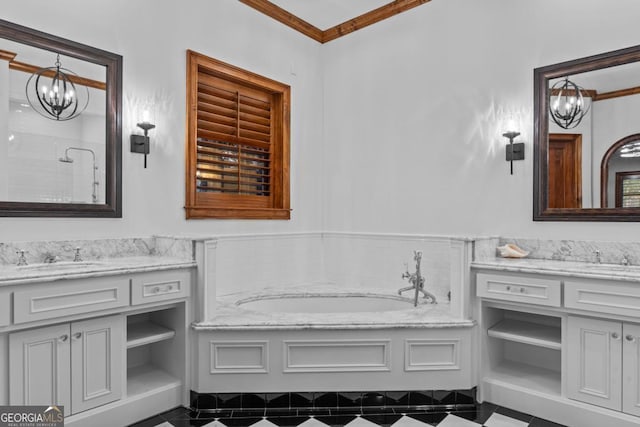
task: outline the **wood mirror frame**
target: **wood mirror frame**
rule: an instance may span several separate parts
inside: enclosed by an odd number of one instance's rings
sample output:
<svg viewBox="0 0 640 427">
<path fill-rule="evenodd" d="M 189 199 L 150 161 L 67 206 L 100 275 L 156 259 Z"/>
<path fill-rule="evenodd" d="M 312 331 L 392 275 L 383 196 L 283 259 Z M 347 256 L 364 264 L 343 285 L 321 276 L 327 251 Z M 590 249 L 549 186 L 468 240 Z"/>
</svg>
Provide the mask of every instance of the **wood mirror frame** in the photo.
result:
<svg viewBox="0 0 640 427">
<path fill-rule="evenodd" d="M 0 217 L 103 217 L 122 218 L 122 196 L 121 192 L 122 156 L 121 140 L 122 136 L 122 56 L 6 21 L 0 19 L 0 38 L 55 52 L 105 67 L 106 83 L 106 106 L 105 115 L 106 123 L 105 184 L 105 204 L 18 202 L 0 201 Z"/>
<path fill-rule="evenodd" d="M 533 194 L 533 221 L 610 221 L 625 222 L 640 221 L 640 208 L 550 208 L 548 203 L 549 173 L 548 162 L 549 112 L 549 81 L 558 78 L 640 61 L 640 45 L 587 57 L 534 69 L 534 171 Z"/>
</svg>

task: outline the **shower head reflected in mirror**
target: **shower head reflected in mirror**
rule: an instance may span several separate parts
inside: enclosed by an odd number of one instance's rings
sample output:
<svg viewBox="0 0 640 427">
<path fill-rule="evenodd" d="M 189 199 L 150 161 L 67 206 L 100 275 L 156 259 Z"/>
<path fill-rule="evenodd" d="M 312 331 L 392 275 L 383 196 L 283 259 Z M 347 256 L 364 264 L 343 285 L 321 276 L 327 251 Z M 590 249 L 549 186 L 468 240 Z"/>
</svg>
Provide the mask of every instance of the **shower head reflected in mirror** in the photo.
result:
<svg viewBox="0 0 640 427">
<path fill-rule="evenodd" d="M 91 184 L 92 188 L 92 202 L 97 204 L 98 200 L 98 188 L 99 184 L 96 177 L 96 172 L 98 168 L 96 164 L 96 159 L 94 150 L 84 148 L 76 147 L 69 147 L 65 149 L 64 156 L 59 158 L 58 161 L 64 163 L 73 163 L 74 159 L 69 157 L 69 151 L 74 150 L 82 152 L 87 152 L 91 154 L 92 158 L 92 169 L 93 175 Z"/>
</svg>

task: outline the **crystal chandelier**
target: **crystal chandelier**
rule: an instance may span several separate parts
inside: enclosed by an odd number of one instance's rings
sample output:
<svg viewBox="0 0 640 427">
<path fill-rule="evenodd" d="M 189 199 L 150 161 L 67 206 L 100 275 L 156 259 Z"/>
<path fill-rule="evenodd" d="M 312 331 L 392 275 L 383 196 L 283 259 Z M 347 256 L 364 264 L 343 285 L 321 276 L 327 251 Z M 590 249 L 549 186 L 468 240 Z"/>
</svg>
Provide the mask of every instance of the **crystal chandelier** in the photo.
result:
<svg viewBox="0 0 640 427">
<path fill-rule="evenodd" d="M 26 89 L 27 100 L 34 110 L 46 118 L 58 121 L 66 121 L 74 118 L 81 114 L 87 107 L 89 100 L 88 88 L 82 84 L 75 85 L 82 79 L 73 72 L 61 66 L 59 53 L 53 67 L 43 68 L 32 74 L 27 82 Z"/>
<path fill-rule="evenodd" d="M 550 98 L 549 103 L 550 115 L 553 121 L 559 126 L 564 129 L 569 129 L 577 127 L 590 109 L 590 103 L 587 105 L 583 96 L 584 89 L 566 78 L 557 82 L 550 88 Z"/>
</svg>

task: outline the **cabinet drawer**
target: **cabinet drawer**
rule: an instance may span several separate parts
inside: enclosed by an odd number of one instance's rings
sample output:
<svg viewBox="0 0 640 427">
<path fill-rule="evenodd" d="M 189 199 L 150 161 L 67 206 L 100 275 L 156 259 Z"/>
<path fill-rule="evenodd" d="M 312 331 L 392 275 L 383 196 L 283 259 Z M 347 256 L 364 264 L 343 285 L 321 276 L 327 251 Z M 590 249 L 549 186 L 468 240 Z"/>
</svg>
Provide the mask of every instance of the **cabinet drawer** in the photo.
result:
<svg viewBox="0 0 640 427">
<path fill-rule="evenodd" d="M 561 283 L 559 280 L 515 275 L 477 273 L 477 288 L 476 292 L 479 297 L 519 302 L 558 307 L 561 305 Z"/>
<path fill-rule="evenodd" d="M 14 292 L 14 323 L 21 323 L 97 311 L 125 306 L 129 305 L 129 280 L 125 277 L 105 277 L 97 278 L 59 281 L 29 286 L 27 290 Z"/>
<path fill-rule="evenodd" d="M 178 271 L 164 271 L 140 274 L 132 277 L 131 298 L 132 305 L 143 304 L 158 301 L 168 300 L 186 297 L 190 295 L 190 271 L 186 270 Z"/>
<path fill-rule="evenodd" d="M 640 285 L 631 283 L 584 282 L 574 281 L 565 281 L 565 307 L 613 314 L 626 315 L 637 317 L 640 312 Z"/>
</svg>

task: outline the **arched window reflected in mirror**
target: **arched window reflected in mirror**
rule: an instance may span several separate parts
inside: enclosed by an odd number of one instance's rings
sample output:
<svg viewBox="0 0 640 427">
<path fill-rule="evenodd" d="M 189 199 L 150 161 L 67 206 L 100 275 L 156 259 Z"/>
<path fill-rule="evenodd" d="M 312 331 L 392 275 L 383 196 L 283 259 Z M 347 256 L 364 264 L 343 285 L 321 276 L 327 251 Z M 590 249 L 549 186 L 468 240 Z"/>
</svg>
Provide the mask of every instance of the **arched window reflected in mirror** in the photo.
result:
<svg viewBox="0 0 640 427">
<path fill-rule="evenodd" d="M 634 134 L 625 137 L 615 142 L 604 155 L 601 164 L 601 195 L 602 207 L 609 208 L 640 208 L 640 134 Z"/>
</svg>

